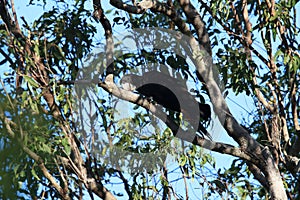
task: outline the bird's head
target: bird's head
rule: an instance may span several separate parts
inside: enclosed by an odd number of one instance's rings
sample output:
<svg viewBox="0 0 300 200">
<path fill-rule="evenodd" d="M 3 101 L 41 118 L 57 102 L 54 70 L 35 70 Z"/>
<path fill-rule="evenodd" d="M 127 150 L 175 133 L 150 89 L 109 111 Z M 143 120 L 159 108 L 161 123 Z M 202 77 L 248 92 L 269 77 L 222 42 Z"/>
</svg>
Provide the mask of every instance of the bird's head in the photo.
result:
<svg viewBox="0 0 300 200">
<path fill-rule="evenodd" d="M 123 89 L 130 91 L 132 91 L 136 89 L 140 84 L 141 78 L 140 76 L 134 74 L 130 74 L 128 75 L 124 75 L 121 80 L 120 83 Z"/>
</svg>

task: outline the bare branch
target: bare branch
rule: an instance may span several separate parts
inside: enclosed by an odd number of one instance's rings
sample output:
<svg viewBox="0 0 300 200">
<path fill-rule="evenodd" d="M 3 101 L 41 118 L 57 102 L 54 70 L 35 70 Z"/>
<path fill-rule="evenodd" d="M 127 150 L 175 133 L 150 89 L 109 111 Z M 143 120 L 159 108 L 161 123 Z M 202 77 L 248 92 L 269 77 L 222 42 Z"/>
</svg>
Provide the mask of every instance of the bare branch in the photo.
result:
<svg viewBox="0 0 300 200">
<path fill-rule="evenodd" d="M 252 44 L 252 25 L 249 19 L 248 9 L 248 5 L 246 0 L 243 0 L 243 9 L 242 7 L 243 14 L 243 18 L 245 22 L 246 32 L 246 38 L 245 36 L 246 41 L 246 45 L 248 46 Z"/>
<path fill-rule="evenodd" d="M 12 59 L 10 58 L 8 54 L 3 51 L 4 50 L 0 48 L 0 52 L 3 56 L 10 64 L 12 67 L 14 64 L 14 63 Z"/>
<path fill-rule="evenodd" d="M 200 15 L 193 5 L 191 3 L 189 0 L 178 0 L 180 5 L 184 12 L 187 18 L 188 22 L 190 22 L 194 27 L 197 33 L 198 39 L 198 41 L 202 49 L 204 49 L 211 55 L 212 52 L 209 37 L 206 30 L 205 25 L 200 16 Z"/>
<path fill-rule="evenodd" d="M 18 30 L 20 30 L 20 27 L 18 22 L 17 15 L 15 9 L 14 0 L 11 0 L 11 7 L 14 19 L 15 25 Z"/>
<path fill-rule="evenodd" d="M 230 6 L 233 11 L 233 16 L 234 14 L 235 21 L 237 25 L 239 30 L 238 29 L 238 33 L 242 34 L 242 36 L 244 36 L 243 27 L 242 29 L 241 22 L 237 13 L 237 11 L 234 5 L 234 2 L 231 0 L 230 1 Z"/>
<path fill-rule="evenodd" d="M 140 14 L 144 13 L 145 10 L 140 7 L 132 5 L 127 4 L 122 2 L 122 0 L 110 0 L 110 4 L 119 9 L 129 12 L 129 13 Z"/>
<path fill-rule="evenodd" d="M 296 174 L 300 172 L 300 160 L 299 158 L 295 156 L 291 156 L 287 155 L 286 164 L 287 168 L 296 176 L 297 176 Z"/>
<path fill-rule="evenodd" d="M 18 38 L 22 38 L 24 37 L 22 33 L 17 24 L 19 24 L 18 23 L 14 21 L 11 17 L 10 13 L 8 12 L 7 5 L 7 1 L 5 0 L 1 0 L 0 3 L 0 15 L 2 20 L 3 20 L 6 25 L 8 30 L 12 33 Z"/>
<path fill-rule="evenodd" d="M 172 199 L 171 198 L 171 189 L 169 188 L 169 184 L 168 185 L 163 187 L 163 191 L 162 200 Z M 165 162 L 161 170 L 161 175 L 164 180 L 165 181 L 169 183 L 168 177 L 168 169 L 166 165 L 166 164 Z"/>
<path fill-rule="evenodd" d="M 113 50 L 114 46 L 112 34 L 112 29 L 111 25 L 109 21 L 104 14 L 104 12 L 101 5 L 101 0 L 93 0 L 94 10 L 94 17 L 101 22 L 105 32 L 106 42 L 106 50 L 107 66 L 106 73 L 107 77 L 106 78 L 113 82 L 114 65 L 113 60 Z M 107 76 L 111 74 L 113 76 Z"/>
<path fill-rule="evenodd" d="M 66 193 L 66 195 L 69 191 L 68 184 L 69 186 L 67 179 L 66 180 L 66 175 L 60 167 L 58 163 L 56 158 L 54 158 L 55 162 L 56 165 L 59 172 L 59 173 L 64 185 L 64 193 Z"/>
<path fill-rule="evenodd" d="M 252 163 L 247 163 L 250 171 L 251 171 L 255 179 L 258 180 L 263 187 L 268 188 L 268 183 L 265 177 L 262 172 L 257 166 Z"/>
<path fill-rule="evenodd" d="M 129 197 L 129 200 L 130 200 L 134 199 L 132 197 L 132 195 L 133 197 L 132 192 L 130 188 L 130 185 L 127 179 L 126 179 L 121 171 L 117 170 L 118 174 L 119 174 L 119 178 L 121 179 L 124 184 L 125 190 L 127 193 Z"/>
<path fill-rule="evenodd" d="M 79 147 L 80 143 L 76 137 L 73 133 L 71 133 L 65 136 L 68 138 L 71 149 L 72 159 L 69 157 L 68 159 L 60 158 L 60 159 L 64 164 L 66 166 L 73 170 L 75 174 L 79 177 L 80 181 L 84 184 L 87 189 L 95 194 L 101 198 L 105 200 L 116 200 L 116 199 L 110 191 L 106 188 L 104 186 L 101 182 L 102 181 L 96 179 L 94 174 L 91 169 L 90 164 L 90 163 L 84 161 L 81 154 Z"/>
</svg>

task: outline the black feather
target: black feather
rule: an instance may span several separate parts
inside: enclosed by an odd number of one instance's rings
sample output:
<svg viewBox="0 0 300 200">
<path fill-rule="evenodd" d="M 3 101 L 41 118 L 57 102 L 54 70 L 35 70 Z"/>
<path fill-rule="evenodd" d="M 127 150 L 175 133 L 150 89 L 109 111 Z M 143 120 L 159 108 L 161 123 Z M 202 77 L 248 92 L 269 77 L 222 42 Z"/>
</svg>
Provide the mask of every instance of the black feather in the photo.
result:
<svg viewBox="0 0 300 200">
<path fill-rule="evenodd" d="M 141 94 L 152 99 L 157 103 L 168 109 L 178 112 L 182 112 L 184 118 L 191 123 L 194 127 L 197 126 L 197 131 L 201 133 L 210 137 L 208 132 L 202 124 L 200 120 L 209 121 L 211 117 L 211 107 L 207 104 L 199 103 L 188 91 L 185 85 L 181 83 L 176 79 L 168 75 L 166 75 L 160 72 L 153 71 L 147 72 L 140 76 L 132 74 L 123 76 L 121 80 L 121 85 L 128 84 L 132 85 L 128 88 L 131 90 L 135 90 Z"/>
</svg>

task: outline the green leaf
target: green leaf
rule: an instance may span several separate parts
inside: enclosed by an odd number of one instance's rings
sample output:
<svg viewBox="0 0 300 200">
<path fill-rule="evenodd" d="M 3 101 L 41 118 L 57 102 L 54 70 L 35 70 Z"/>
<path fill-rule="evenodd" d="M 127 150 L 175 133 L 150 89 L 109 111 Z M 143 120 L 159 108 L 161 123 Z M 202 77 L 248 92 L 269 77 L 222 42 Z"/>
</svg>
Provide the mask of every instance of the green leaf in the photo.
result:
<svg viewBox="0 0 300 200">
<path fill-rule="evenodd" d="M 181 155 L 179 159 L 179 164 L 180 166 L 184 166 L 187 162 L 187 157 L 185 155 Z"/>
<path fill-rule="evenodd" d="M 25 81 L 27 81 L 28 84 L 36 88 L 40 87 L 39 86 L 38 82 L 35 81 L 37 80 L 35 80 L 31 77 L 26 75 L 22 76 L 24 77 Z"/>
<path fill-rule="evenodd" d="M 36 170 L 35 172 L 34 168 L 31 169 L 31 174 L 38 180 L 40 181 L 40 179 L 36 173 Z"/>
<path fill-rule="evenodd" d="M 62 144 L 67 155 L 70 155 L 71 151 L 71 146 L 70 148 L 69 142 L 67 138 L 63 138 L 62 140 Z"/>
<path fill-rule="evenodd" d="M 46 144 L 42 144 L 42 147 L 43 151 L 51 154 L 52 152 L 52 150 L 50 146 Z"/>
</svg>

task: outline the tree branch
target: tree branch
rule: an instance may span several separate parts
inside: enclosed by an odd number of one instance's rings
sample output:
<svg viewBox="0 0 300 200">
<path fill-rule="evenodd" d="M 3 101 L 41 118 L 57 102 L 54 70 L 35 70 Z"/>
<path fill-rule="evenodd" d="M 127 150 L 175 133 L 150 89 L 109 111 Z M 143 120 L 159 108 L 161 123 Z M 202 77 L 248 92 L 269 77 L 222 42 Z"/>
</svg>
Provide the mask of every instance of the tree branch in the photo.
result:
<svg viewBox="0 0 300 200">
<path fill-rule="evenodd" d="M 106 55 L 107 61 L 106 59 L 107 65 L 106 74 L 110 81 L 113 82 L 114 65 L 113 58 L 113 52 L 114 46 L 112 34 L 112 29 L 111 25 L 109 21 L 104 14 L 101 3 L 101 0 L 93 0 L 94 9 L 94 13 L 93 16 L 98 20 L 99 20 L 103 27 L 105 32 L 106 42 Z M 108 76 L 110 74 L 113 76 Z"/>
<path fill-rule="evenodd" d="M 94 173 L 92 171 L 88 162 L 84 162 L 79 147 L 80 143 L 76 137 L 73 133 L 71 133 L 65 136 L 68 138 L 71 149 L 71 156 L 66 159 L 62 157 L 60 157 L 60 159 L 64 165 L 70 169 L 78 176 L 80 181 L 84 184 L 87 189 L 95 194 L 102 199 L 107 200 L 116 200 L 116 199 L 112 193 L 106 188 L 104 186 L 101 182 L 101 180 L 97 180 L 95 177 Z M 64 132 L 69 132 L 65 130 L 64 130 Z M 90 158 L 85 158 L 88 159 Z"/>
<path fill-rule="evenodd" d="M 142 98 L 137 94 L 131 92 L 117 87 L 114 83 L 108 82 L 104 83 L 100 82 L 98 85 L 111 94 L 119 98 L 129 102 L 133 103 L 142 107 L 148 110 L 163 121 L 172 131 L 174 135 L 186 141 L 191 142 L 196 145 L 213 151 L 238 157 L 253 163 L 258 164 L 257 160 L 250 154 L 245 151 L 241 148 L 235 147 L 231 145 L 226 144 L 212 141 L 199 136 L 200 135 L 194 134 L 193 140 L 189 138 L 193 134 L 186 131 L 181 130 L 178 126 L 174 121 L 167 117 L 165 113 L 160 110 L 146 99 Z M 179 132 L 176 131 L 180 130 Z"/>
<path fill-rule="evenodd" d="M 144 13 L 145 10 L 140 7 L 132 5 L 127 4 L 122 2 L 122 0 L 110 0 L 110 4 L 115 7 L 119 9 L 123 10 L 129 13 L 137 14 L 141 14 Z"/>
<path fill-rule="evenodd" d="M 188 22 L 191 22 L 195 29 L 198 37 L 198 41 L 200 45 L 201 49 L 205 49 L 210 56 L 212 53 L 210 41 L 209 36 L 207 33 L 204 22 L 203 21 L 200 16 L 200 15 L 193 5 L 191 4 L 189 0 L 178 0 L 180 5 L 184 12 L 187 18 Z"/>
<path fill-rule="evenodd" d="M 44 175 L 50 182 L 53 186 L 59 193 L 62 197 L 62 198 L 67 200 L 72 198 L 70 198 L 70 197 L 60 185 L 56 182 L 55 178 L 51 175 L 46 167 L 42 158 L 32 151 L 26 147 L 22 145 L 23 146 L 23 150 L 34 160 L 37 162 L 40 168 Z"/>
<path fill-rule="evenodd" d="M 133 200 L 133 196 L 132 192 L 130 188 L 130 185 L 128 181 L 124 176 L 122 172 L 120 170 L 116 170 L 116 171 L 119 175 L 119 177 L 122 181 L 124 184 L 124 188 L 127 193 L 129 197 L 129 200 Z"/>
<path fill-rule="evenodd" d="M 23 38 L 23 35 L 21 31 L 18 26 L 18 23 L 13 20 L 10 15 L 10 14 L 7 9 L 7 0 L 1 0 L 0 3 L 0 15 L 2 20 L 3 20 L 7 27 L 7 31 L 8 30 L 12 33 L 18 38 Z"/>
<path fill-rule="evenodd" d="M 7 53 L 5 53 L 0 47 L 0 52 L 3 56 L 10 64 L 12 67 L 14 64 L 14 63 L 12 59 L 11 59 Z"/>
<path fill-rule="evenodd" d="M 252 163 L 247 162 L 247 164 L 249 168 L 249 169 L 252 173 L 255 179 L 258 180 L 263 187 L 268 188 L 269 186 L 267 181 L 261 170 L 255 165 Z"/>
<path fill-rule="evenodd" d="M 228 34 L 229 35 L 231 35 L 236 38 L 243 44 L 245 44 L 246 37 L 245 37 L 243 33 L 242 34 L 240 37 L 238 33 L 236 33 L 224 24 L 221 19 L 214 15 L 211 9 L 201 0 L 199 0 L 201 3 L 210 14 L 223 28 Z M 271 112 L 274 112 L 274 107 L 269 104 L 267 100 L 264 96 L 260 91 L 259 88 L 255 88 L 255 94 L 260 102 L 261 102 L 263 106 Z M 255 54 L 261 61 L 267 65 L 268 63 L 267 59 L 264 58 L 261 54 L 257 52 L 251 44 L 246 44 L 249 49 L 250 47 L 251 52 Z M 254 73 L 253 82 L 254 86 L 258 85 L 255 75 Z"/>
<path fill-rule="evenodd" d="M 159 2 L 160 1 L 154 0 L 153 2 L 153 6 L 150 10 L 155 13 L 155 12 L 159 12 L 164 14 L 170 18 L 175 24 L 181 32 L 188 36 L 193 37 L 191 32 L 185 21 L 180 17 L 174 7 L 170 7 L 168 4 Z"/>
<path fill-rule="evenodd" d="M 213 65 L 211 57 L 209 55 L 210 51 L 205 52 L 197 45 L 197 41 L 193 41 L 192 37 L 188 42 L 191 49 L 191 55 L 194 60 L 193 62 L 196 66 L 198 72 L 203 79 L 206 84 L 209 94 L 209 96 L 214 107 L 214 110 L 220 121 L 224 120 L 224 127 L 228 134 L 236 141 L 237 141 L 243 151 L 245 151 L 254 156 L 251 157 L 258 160 L 257 166 L 263 171 L 269 183 L 274 183 L 268 188 L 272 198 L 277 199 L 287 199 L 280 173 L 276 164 L 268 148 L 264 147 L 255 140 L 237 121 L 232 115 L 226 103 L 218 85 L 215 80 L 214 77 Z M 191 4 L 189 0 L 179 0 L 181 6 L 184 10 L 188 19 L 188 21 L 192 21 L 193 23 L 197 23 L 198 18 L 190 13 L 196 14 L 197 12 Z M 204 28 L 201 30 L 197 30 L 198 34 L 201 33 L 200 36 L 203 36 L 204 40 L 203 42 L 210 42 L 205 40 L 207 37 L 209 41 L 208 34 Z M 200 23 L 198 27 L 201 28 Z M 194 25 L 195 29 L 197 27 Z"/>
<path fill-rule="evenodd" d="M 30 149 L 23 145 L 23 143 L 19 137 L 14 133 L 12 128 L 11 125 L 17 127 L 17 124 L 16 124 L 9 119 L 5 117 L 3 110 L 0 107 L 0 118 L 5 122 L 6 128 L 11 138 L 16 140 L 19 145 L 21 146 L 25 153 L 27 153 L 38 165 L 44 175 L 55 189 L 56 189 L 63 199 L 67 199 L 65 200 L 71 199 L 70 197 L 64 190 L 57 182 L 54 177 L 50 174 L 48 169 L 46 167 L 42 158 L 34 152 L 30 150 Z"/>
</svg>

